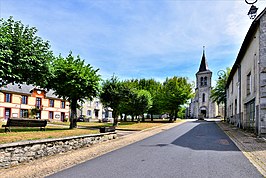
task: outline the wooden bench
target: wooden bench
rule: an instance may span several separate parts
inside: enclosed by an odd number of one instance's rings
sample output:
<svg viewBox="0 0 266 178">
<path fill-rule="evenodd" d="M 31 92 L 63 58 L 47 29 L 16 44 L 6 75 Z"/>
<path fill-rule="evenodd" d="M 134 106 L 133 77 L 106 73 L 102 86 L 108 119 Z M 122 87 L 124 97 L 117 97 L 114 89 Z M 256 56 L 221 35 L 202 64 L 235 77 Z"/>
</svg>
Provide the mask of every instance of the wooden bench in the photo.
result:
<svg viewBox="0 0 266 178">
<path fill-rule="evenodd" d="M 2 127 L 5 127 L 5 132 L 9 131 L 9 132 L 11 131 L 10 127 L 12 126 L 17 127 L 40 127 L 40 130 L 45 130 L 45 126 L 47 125 L 47 120 L 27 119 L 29 118 L 9 118 L 7 121 L 6 125 L 2 125 Z"/>
<path fill-rule="evenodd" d="M 111 126 L 107 127 L 100 127 L 100 133 L 113 132 L 115 132 L 115 126 Z"/>
</svg>

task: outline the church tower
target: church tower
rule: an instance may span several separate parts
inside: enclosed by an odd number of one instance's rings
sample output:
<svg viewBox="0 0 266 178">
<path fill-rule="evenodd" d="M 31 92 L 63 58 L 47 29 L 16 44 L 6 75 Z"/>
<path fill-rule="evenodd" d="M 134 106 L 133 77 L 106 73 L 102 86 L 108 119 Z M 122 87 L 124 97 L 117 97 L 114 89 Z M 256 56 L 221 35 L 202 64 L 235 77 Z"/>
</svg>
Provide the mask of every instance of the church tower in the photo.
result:
<svg viewBox="0 0 266 178">
<path fill-rule="evenodd" d="M 197 73 L 196 74 L 196 85 L 194 103 L 194 114 L 193 112 L 194 117 L 199 118 L 212 118 L 216 116 L 216 111 L 215 103 L 213 103 L 210 97 L 211 95 L 211 85 L 212 73 L 208 68 L 207 61 L 205 55 L 205 49 L 203 46 L 203 53 L 199 69 Z"/>
</svg>

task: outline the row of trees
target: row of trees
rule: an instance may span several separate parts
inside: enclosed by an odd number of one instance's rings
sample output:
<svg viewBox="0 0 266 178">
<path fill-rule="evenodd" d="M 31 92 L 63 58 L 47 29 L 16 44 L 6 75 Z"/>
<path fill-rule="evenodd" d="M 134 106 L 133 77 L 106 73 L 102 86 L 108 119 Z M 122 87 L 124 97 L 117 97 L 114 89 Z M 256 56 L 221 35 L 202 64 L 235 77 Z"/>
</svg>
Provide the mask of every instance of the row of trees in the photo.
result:
<svg viewBox="0 0 266 178">
<path fill-rule="evenodd" d="M 10 83 L 24 83 L 39 86 L 48 90 L 53 89 L 58 96 L 69 101 L 71 110 L 70 123 L 70 128 L 76 127 L 76 122 L 77 118 L 76 111 L 79 101 L 92 98 L 100 95 L 101 100 L 105 106 L 113 108 L 113 115 L 116 122 L 119 115 L 123 113 L 127 115 L 137 116 L 146 113 L 154 114 L 169 113 L 171 119 L 176 118 L 181 106 L 187 102 L 192 96 L 192 85 L 188 82 L 186 78 L 180 77 L 167 78 L 163 83 L 158 82 L 152 79 L 148 79 L 119 81 L 115 76 L 103 82 L 102 86 L 100 85 L 101 79 L 98 73 L 99 69 L 95 69 L 90 65 L 85 63 L 79 56 L 74 57 L 71 51 L 66 57 L 60 56 L 54 56 L 48 41 L 44 41 L 40 37 L 36 35 L 37 31 L 35 27 L 26 26 L 10 17 L 8 20 L 0 19 L 0 87 Z"/>
<path fill-rule="evenodd" d="M 127 115 L 131 115 L 133 121 L 134 117 L 142 115 L 142 120 L 145 121 L 144 114 L 145 113 L 151 114 L 151 119 L 153 122 L 153 115 L 156 114 L 168 113 L 170 117 L 170 121 L 177 118 L 179 111 L 184 111 L 184 109 L 181 109 L 184 104 L 186 104 L 189 99 L 192 98 L 192 84 L 188 83 L 187 78 L 181 77 L 176 77 L 168 78 L 162 83 L 158 82 L 153 79 L 142 79 L 138 80 L 136 79 L 121 81 L 119 81 L 117 77 L 113 76 L 112 78 L 103 82 L 102 92 L 100 96 L 101 100 L 105 106 L 111 107 L 113 110 L 113 115 L 115 119 L 114 125 L 115 123 L 116 125 L 118 116 L 125 113 L 125 119 Z"/>
</svg>

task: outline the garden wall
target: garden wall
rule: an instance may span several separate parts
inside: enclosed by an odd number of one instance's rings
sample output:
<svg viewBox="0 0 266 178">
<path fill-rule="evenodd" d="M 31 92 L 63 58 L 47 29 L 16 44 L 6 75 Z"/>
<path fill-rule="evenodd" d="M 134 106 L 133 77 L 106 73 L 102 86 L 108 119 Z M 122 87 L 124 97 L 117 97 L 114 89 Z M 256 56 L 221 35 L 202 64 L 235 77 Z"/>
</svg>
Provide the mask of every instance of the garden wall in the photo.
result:
<svg viewBox="0 0 266 178">
<path fill-rule="evenodd" d="M 46 139 L 30 141 L 23 141 L 5 144 L 0 144 L 0 168 L 4 168 L 19 164 L 24 162 L 28 162 L 42 157 L 56 154 L 69 151 L 75 149 L 92 145 L 101 142 L 117 138 L 117 134 L 114 132 L 109 132 L 111 133 L 94 134 L 68 137 L 64 138 Z"/>
</svg>

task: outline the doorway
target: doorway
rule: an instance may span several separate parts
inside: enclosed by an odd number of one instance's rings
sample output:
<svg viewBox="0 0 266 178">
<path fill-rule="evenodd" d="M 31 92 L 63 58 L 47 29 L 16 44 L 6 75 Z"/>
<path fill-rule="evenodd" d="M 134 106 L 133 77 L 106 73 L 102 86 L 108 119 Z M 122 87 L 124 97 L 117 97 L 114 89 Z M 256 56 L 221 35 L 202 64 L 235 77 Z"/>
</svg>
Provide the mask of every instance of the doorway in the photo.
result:
<svg viewBox="0 0 266 178">
<path fill-rule="evenodd" d="M 5 108 L 5 120 L 8 120 L 10 118 L 11 114 L 11 108 Z"/>
<path fill-rule="evenodd" d="M 65 113 L 63 112 L 61 112 L 61 121 L 64 122 L 65 120 Z"/>
<path fill-rule="evenodd" d="M 207 114 L 206 110 L 201 110 L 201 114 L 205 117 L 203 118 L 206 118 L 206 114 Z"/>
</svg>

